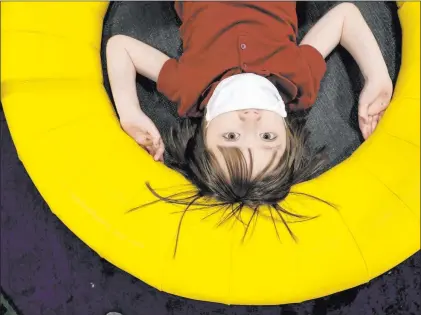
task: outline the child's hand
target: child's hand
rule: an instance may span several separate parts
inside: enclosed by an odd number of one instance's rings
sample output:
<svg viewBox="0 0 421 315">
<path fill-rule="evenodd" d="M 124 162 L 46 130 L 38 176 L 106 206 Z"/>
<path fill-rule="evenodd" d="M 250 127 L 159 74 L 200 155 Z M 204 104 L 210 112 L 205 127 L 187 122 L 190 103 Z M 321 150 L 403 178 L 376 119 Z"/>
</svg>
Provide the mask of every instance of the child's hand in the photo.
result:
<svg viewBox="0 0 421 315">
<path fill-rule="evenodd" d="M 155 160 L 163 162 L 163 155 L 165 148 L 162 139 L 158 130 L 154 124 L 148 116 L 142 112 L 131 117 L 127 118 L 121 118 L 120 122 L 122 127 L 124 131 L 134 139 L 138 144 L 149 152 L 153 156 Z"/>
<path fill-rule="evenodd" d="M 393 84 L 388 74 L 383 75 L 379 75 L 376 77 L 368 78 L 359 99 L 358 115 L 359 117 L 359 126 L 365 140 L 372 134 L 383 115 L 391 100 L 393 89 Z"/>
</svg>

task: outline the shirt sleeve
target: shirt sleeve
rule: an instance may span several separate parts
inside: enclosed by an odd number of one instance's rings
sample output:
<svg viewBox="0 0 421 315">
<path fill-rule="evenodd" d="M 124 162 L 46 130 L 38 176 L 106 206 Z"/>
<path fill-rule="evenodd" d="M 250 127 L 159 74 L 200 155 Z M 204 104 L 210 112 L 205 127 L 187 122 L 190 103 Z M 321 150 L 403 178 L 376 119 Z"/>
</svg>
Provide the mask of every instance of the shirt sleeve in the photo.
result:
<svg viewBox="0 0 421 315">
<path fill-rule="evenodd" d="M 177 103 L 179 102 L 180 97 L 179 84 L 180 80 L 179 69 L 179 64 L 177 60 L 172 58 L 165 62 L 158 76 L 157 83 L 157 90 L 161 93 L 171 101 Z"/>
<path fill-rule="evenodd" d="M 309 82 L 308 90 L 298 101 L 297 107 L 304 109 L 308 108 L 312 106 L 316 100 L 319 90 L 321 81 L 326 71 L 326 63 L 323 57 L 317 49 L 310 45 L 299 45 L 300 52 L 304 62 L 308 68 Z"/>
</svg>

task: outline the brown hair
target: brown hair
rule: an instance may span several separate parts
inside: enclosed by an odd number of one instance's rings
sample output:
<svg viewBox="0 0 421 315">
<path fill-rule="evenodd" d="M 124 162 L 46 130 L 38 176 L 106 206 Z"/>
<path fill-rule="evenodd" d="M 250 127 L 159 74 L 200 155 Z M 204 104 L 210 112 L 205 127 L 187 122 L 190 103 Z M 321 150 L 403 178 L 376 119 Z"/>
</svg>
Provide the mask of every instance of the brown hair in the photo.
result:
<svg viewBox="0 0 421 315">
<path fill-rule="evenodd" d="M 170 167 L 179 172 L 192 183 L 194 187 L 183 192 L 164 197 L 159 194 L 146 182 L 148 189 L 157 197 L 157 201 L 162 201 L 186 206 L 182 213 L 177 234 L 176 249 L 183 218 L 192 205 L 210 209 L 215 208 L 211 215 L 221 211 L 223 212 L 221 224 L 232 217 L 238 219 L 241 211 L 246 207 L 252 208 L 253 213 L 249 222 L 242 222 L 246 227 L 244 238 L 253 219 L 259 215 L 259 208 L 263 206 L 269 207 L 269 211 L 278 237 L 278 232 L 275 222 L 275 216 L 282 222 L 292 237 L 296 239 L 287 222 L 285 215 L 302 220 L 307 220 L 312 218 L 291 212 L 278 204 L 290 193 L 293 194 L 304 195 L 330 205 L 330 204 L 316 197 L 302 193 L 291 192 L 291 186 L 315 177 L 321 172 L 325 162 L 323 155 L 323 149 L 311 150 L 307 144 L 308 132 L 300 126 L 304 126 L 299 119 L 290 119 L 287 123 L 287 142 L 286 149 L 282 157 L 277 162 L 274 155 L 269 163 L 262 172 L 256 176 L 252 177 L 252 169 L 247 165 L 245 156 L 240 149 L 223 147 L 219 148 L 226 162 L 227 171 L 223 171 L 222 167 L 216 162 L 215 155 L 205 147 L 204 131 L 202 119 L 184 119 L 177 127 L 172 129 L 166 141 L 166 152 L 165 163 Z M 249 165 L 253 165 L 251 151 L 248 151 L 250 161 Z"/>
</svg>

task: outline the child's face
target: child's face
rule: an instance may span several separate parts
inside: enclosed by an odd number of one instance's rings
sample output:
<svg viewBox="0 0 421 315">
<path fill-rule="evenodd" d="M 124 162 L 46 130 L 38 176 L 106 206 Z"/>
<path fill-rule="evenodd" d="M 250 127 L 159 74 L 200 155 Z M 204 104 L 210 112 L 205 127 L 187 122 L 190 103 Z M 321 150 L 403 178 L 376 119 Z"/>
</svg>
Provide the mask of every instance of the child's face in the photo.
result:
<svg viewBox="0 0 421 315">
<path fill-rule="evenodd" d="M 247 152 L 250 148 L 253 159 L 253 169 L 252 176 L 259 174 L 270 162 L 275 154 L 276 162 L 280 159 L 285 151 L 286 145 L 286 127 L 284 119 L 278 114 L 272 111 L 256 109 L 248 109 L 244 110 L 232 111 L 219 115 L 210 121 L 205 133 L 206 146 L 214 153 L 221 167 L 226 167 L 223 156 L 218 147 L 236 147 L 241 149 L 249 164 L 249 156 Z"/>
</svg>

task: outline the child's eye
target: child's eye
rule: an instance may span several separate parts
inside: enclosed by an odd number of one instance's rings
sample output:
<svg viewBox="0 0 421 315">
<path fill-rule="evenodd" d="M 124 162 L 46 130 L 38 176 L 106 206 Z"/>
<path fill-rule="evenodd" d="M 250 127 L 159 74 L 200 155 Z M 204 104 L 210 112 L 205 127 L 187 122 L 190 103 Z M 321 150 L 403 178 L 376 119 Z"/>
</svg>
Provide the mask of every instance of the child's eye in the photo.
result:
<svg viewBox="0 0 421 315">
<path fill-rule="evenodd" d="M 277 137 L 277 135 L 275 133 L 267 132 L 265 133 L 260 134 L 260 137 L 265 141 L 272 141 L 276 139 Z"/>
<path fill-rule="evenodd" d="M 230 141 L 234 141 L 238 139 L 240 136 L 240 134 L 238 133 L 233 132 L 229 132 L 224 134 L 223 133 L 223 137 L 227 140 Z"/>
</svg>

